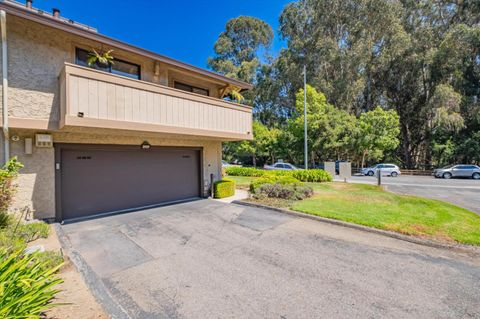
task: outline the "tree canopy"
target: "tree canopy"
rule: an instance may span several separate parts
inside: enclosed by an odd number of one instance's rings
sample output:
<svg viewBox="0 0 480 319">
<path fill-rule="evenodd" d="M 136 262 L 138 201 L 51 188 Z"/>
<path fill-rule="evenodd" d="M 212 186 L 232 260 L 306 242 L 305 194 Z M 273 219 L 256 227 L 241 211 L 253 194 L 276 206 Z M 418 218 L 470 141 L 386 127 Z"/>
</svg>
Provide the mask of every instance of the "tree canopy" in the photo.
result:
<svg viewBox="0 0 480 319">
<path fill-rule="evenodd" d="M 279 35 L 287 45 L 274 57 L 260 59 L 261 48 L 270 44 L 274 36 L 269 25 L 256 18 L 242 17 L 231 19 L 215 45 L 215 56 L 208 61 L 211 68 L 219 72 L 254 83 L 255 87 L 248 100 L 254 107 L 255 118 L 267 127 L 281 130 L 280 149 L 293 160 L 301 163 L 303 143 L 303 101 L 302 91 L 303 85 L 302 67 L 307 66 L 309 110 L 308 116 L 310 156 L 318 161 L 336 158 L 361 160 L 364 153 L 366 160 L 392 160 L 407 168 L 424 168 L 456 162 L 480 163 L 480 2 L 473 0 L 452 1 L 448 0 L 301 0 L 288 4 L 279 16 Z M 368 121 L 382 119 L 398 123 L 398 131 L 377 131 L 375 141 L 380 141 L 378 134 L 389 134 L 381 152 L 367 142 L 365 134 L 356 135 Z"/>
</svg>

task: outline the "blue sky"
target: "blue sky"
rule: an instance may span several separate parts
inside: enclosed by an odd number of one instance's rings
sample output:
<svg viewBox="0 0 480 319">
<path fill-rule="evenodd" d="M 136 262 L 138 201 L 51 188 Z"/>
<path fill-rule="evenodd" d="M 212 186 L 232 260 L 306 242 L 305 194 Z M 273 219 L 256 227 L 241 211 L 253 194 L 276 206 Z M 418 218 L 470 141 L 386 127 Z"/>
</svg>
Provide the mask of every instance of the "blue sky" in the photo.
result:
<svg viewBox="0 0 480 319">
<path fill-rule="evenodd" d="M 220 33 L 224 30 L 226 22 L 231 18 L 243 15 L 255 16 L 269 23 L 276 33 L 278 29 L 278 18 L 284 6 L 294 0 L 198 0 L 154 1 L 150 0 L 122 1 L 106 0 L 98 1 L 33 0 L 34 7 L 50 12 L 52 7 L 60 9 L 61 15 L 97 28 L 99 32 L 109 36 L 200 67 L 206 67 L 206 59 L 213 54 L 213 45 Z M 271 51 L 274 55 L 283 45 L 277 34 Z"/>
</svg>

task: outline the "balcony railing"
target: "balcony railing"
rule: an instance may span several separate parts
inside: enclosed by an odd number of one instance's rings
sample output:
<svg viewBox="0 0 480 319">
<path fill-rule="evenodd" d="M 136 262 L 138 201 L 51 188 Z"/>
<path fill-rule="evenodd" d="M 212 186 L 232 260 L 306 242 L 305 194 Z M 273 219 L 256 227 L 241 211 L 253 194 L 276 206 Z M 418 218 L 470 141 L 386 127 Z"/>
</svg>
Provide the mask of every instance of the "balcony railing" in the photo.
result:
<svg viewBox="0 0 480 319">
<path fill-rule="evenodd" d="M 147 82 L 132 79 L 66 63 L 60 77 L 61 101 L 61 113 L 60 128 L 74 126 L 117 129 L 209 137 L 225 140 L 231 140 L 252 139 L 252 111 L 251 107 L 229 102 Z"/>
</svg>

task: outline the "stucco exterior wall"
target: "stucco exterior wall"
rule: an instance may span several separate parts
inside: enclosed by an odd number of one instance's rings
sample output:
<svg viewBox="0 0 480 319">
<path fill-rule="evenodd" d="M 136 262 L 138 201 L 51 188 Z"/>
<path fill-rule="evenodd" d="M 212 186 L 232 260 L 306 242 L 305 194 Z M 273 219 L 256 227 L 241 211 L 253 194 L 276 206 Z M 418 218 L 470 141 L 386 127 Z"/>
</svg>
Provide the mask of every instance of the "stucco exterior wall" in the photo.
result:
<svg viewBox="0 0 480 319">
<path fill-rule="evenodd" d="M 213 97 L 218 97 L 219 85 L 200 79 L 195 74 L 189 75 L 177 72 L 174 68 L 161 63 L 159 71 L 155 76 L 155 67 L 156 61 L 138 55 L 112 48 L 103 46 L 99 43 L 33 22 L 10 15 L 7 15 L 7 33 L 8 41 L 9 112 L 10 116 L 22 118 L 45 119 L 59 121 L 59 88 L 58 77 L 65 62 L 75 63 L 75 48 L 104 50 L 113 49 L 112 56 L 141 66 L 141 80 L 173 87 L 174 79 L 202 87 L 208 89 Z M 0 73 L 1 71 L 1 54 L 0 56 Z M 0 84 L 0 99 L 1 97 L 1 82 Z"/>
<path fill-rule="evenodd" d="M 8 52 L 9 108 L 9 116 L 16 118 L 48 120 L 56 125 L 60 119 L 60 98 L 58 77 L 66 62 L 74 63 L 76 46 L 90 51 L 91 48 L 102 49 L 101 44 L 45 26 L 13 16 L 7 15 Z M 33 154 L 25 155 L 24 140 L 27 136 L 34 139 L 35 133 L 48 133 L 53 135 L 54 143 L 114 144 L 127 145 L 139 145 L 146 140 L 153 146 L 191 146 L 203 148 L 204 195 L 208 195 L 211 173 L 218 180 L 221 176 L 221 141 L 202 138 L 194 136 L 188 138 L 172 135 L 153 133 L 128 132 L 120 130 L 101 130 L 77 127 L 59 130 L 39 131 L 21 129 L 10 129 L 10 136 L 19 135 L 20 141 L 10 141 L 11 156 L 17 156 L 25 166 L 17 180 L 19 188 L 14 203 L 14 208 L 30 207 L 34 212 L 36 218 L 55 218 L 55 148 L 33 148 Z M 162 63 L 156 69 L 160 71 L 155 75 L 156 61 L 109 47 L 103 49 L 114 49 L 113 55 L 120 59 L 141 65 L 141 80 L 172 86 L 175 79 L 209 89 L 212 96 L 218 94 L 219 84 L 204 81 L 196 75 L 189 76 Z M 3 106 L 1 102 L 2 86 L 0 81 L 0 111 Z M 3 160 L 3 148 L 0 148 L 0 155 Z M 1 69 L 1 54 L 0 56 L 0 73 Z"/>
<path fill-rule="evenodd" d="M 43 219 L 55 217 L 55 148 L 41 148 L 33 147 L 33 154 L 27 155 L 24 148 L 25 138 L 34 138 L 35 131 L 23 130 L 16 130 L 11 133 L 20 137 L 19 142 L 11 142 L 11 156 L 16 156 L 25 166 L 17 180 L 18 190 L 14 200 L 13 209 L 18 209 L 28 206 L 34 211 L 34 217 Z M 74 132 L 66 133 L 53 133 L 54 143 L 112 144 L 121 145 L 139 145 L 146 140 L 153 146 L 180 146 L 203 147 L 203 154 L 204 196 L 208 196 L 210 185 L 210 174 L 214 174 L 214 179 L 221 178 L 221 142 L 217 141 L 197 140 L 188 140 L 171 137 L 163 137 L 132 135 L 110 135 L 100 134 L 93 131 L 89 133 Z"/>
</svg>

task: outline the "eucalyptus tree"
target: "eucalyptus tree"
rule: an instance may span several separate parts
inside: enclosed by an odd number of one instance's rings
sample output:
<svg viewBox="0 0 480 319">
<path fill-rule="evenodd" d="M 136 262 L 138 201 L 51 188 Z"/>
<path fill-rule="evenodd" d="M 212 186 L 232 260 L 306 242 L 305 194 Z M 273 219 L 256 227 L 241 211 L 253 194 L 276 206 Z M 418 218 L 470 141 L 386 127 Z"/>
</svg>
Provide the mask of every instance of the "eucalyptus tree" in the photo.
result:
<svg viewBox="0 0 480 319">
<path fill-rule="evenodd" d="M 215 71 L 230 77 L 253 83 L 255 80 L 257 70 L 260 65 L 260 60 L 258 55 L 261 48 L 268 48 L 271 44 L 273 40 L 273 31 L 270 25 L 258 18 L 246 16 L 241 16 L 231 19 L 227 22 L 225 31 L 220 34 L 214 45 L 215 56 L 208 58 L 208 66 Z"/>
</svg>

